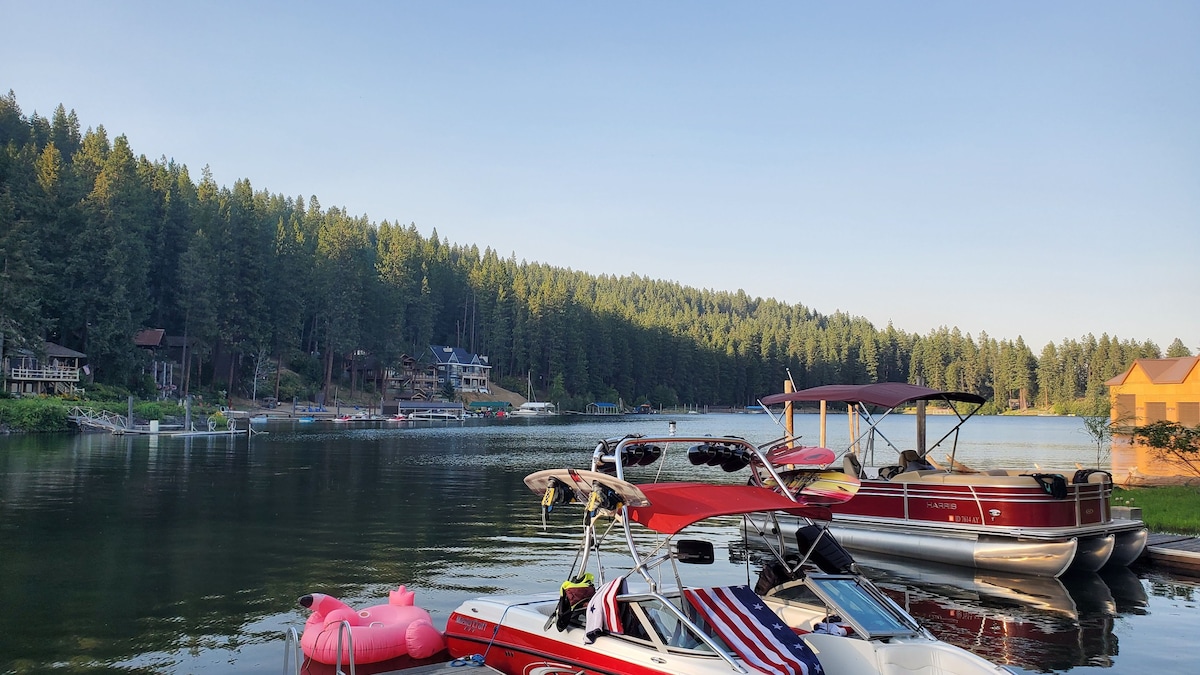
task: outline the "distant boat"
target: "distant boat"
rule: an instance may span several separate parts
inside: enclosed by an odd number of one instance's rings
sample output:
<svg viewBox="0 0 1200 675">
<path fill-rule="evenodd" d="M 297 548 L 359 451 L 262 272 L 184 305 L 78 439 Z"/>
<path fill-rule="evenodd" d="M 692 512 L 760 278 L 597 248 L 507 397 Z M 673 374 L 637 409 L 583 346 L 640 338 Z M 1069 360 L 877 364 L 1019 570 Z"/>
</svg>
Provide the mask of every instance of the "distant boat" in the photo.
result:
<svg viewBox="0 0 1200 675">
<path fill-rule="evenodd" d="M 463 419 L 461 412 L 441 410 L 424 410 L 422 411 L 415 411 L 408 414 L 407 419 L 415 421 L 423 420 L 426 421 L 457 421 Z"/>
<path fill-rule="evenodd" d="M 510 416 L 529 417 L 556 416 L 558 413 L 554 404 L 547 402 L 531 402 L 522 403 L 518 408 L 507 414 Z"/>
</svg>

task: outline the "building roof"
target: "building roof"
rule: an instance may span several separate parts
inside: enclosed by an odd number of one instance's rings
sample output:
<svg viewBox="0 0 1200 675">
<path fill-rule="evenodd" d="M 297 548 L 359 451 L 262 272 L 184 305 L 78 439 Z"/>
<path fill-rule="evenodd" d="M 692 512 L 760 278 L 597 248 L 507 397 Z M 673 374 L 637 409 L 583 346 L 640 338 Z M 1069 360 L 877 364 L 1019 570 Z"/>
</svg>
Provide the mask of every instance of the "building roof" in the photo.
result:
<svg viewBox="0 0 1200 675">
<path fill-rule="evenodd" d="M 483 408 L 493 410 L 501 410 L 512 406 L 508 401 L 476 401 L 470 403 L 470 408 Z"/>
<path fill-rule="evenodd" d="M 431 345 L 429 348 L 437 364 L 451 364 L 476 365 L 481 367 L 490 368 L 487 362 L 487 357 L 474 354 L 460 347 L 452 347 L 440 345 Z"/>
<path fill-rule="evenodd" d="M 399 408 L 403 410 L 423 411 L 444 410 L 463 410 L 465 406 L 460 402 L 402 400 L 397 402 Z"/>
<path fill-rule="evenodd" d="M 138 347 L 157 347 L 163 344 L 163 339 L 165 335 L 165 329 L 143 329 L 134 334 L 133 342 Z"/>
<path fill-rule="evenodd" d="M 85 354 L 51 342 L 44 342 L 46 354 L 49 357 L 83 358 L 87 358 Z"/>
<path fill-rule="evenodd" d="M 1107 386 L 1122 386 L 1134 368 L 1140 368 L 1151 382 L 1155 384 L 1178 384 L 1184 382 L 1200 361 L 1200 356 L 1191 356 L 1159 359 L 1136 359 L 1132 365 L 1121 374 L 1105 382 Z"/>
</svg>

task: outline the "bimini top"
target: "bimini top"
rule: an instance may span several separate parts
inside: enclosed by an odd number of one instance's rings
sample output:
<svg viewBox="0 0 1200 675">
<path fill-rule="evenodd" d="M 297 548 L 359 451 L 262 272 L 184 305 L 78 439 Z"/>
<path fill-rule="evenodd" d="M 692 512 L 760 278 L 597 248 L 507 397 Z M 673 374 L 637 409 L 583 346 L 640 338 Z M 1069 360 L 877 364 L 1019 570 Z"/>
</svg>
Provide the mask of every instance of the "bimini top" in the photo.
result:
<svg viewBox="0 0 1200 675">
<path fill-rule="evenodd" d="M 943 391 L 906 383 L 892 382 L 858 385 L 826 385 L 794 392 L 775 394 L 763 398 L 761 402 L 765 405 L 788 402 L 807 402 L 826 401 L 850 403 L 861 403 L 885 407 L 890 409 L 911 402 L 925 400 L 940 400 L 962 402 L 983 405 L 987 400 L 979 395 L 966 392 Z"/>
<path fill-rule="evenodd" d="M 670 536 L 692 524 L 715 516 L 738 515 L 760 512 L 785 511 L 791 514 L 829 521 L 832 515 L 828 508 L 805 505 L 767 488 L 748 485 L 731 485 L 691 482 L 681 483 L 638 484 L 649 502 L 647 506 L 629 507 L 630 518 L 651 530 Z"/>
</svg>

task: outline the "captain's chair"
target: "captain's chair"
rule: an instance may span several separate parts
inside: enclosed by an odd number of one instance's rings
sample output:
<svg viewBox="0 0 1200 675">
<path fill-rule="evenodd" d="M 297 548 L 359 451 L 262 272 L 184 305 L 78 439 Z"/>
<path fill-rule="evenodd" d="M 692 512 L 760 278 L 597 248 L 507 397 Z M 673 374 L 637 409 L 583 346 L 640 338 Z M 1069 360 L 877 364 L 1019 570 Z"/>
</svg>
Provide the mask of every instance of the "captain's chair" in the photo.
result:
<svg viewBox="0 0 1200 675">
<path fill-rule="evenodd" d="M 848 475 L 852 475 L 859 478 L 863 477 L 863 469 L 861 463 L 856 455 L 852 453 L 847 453 L 843 459 L 843 471 Z"/>
</svg>

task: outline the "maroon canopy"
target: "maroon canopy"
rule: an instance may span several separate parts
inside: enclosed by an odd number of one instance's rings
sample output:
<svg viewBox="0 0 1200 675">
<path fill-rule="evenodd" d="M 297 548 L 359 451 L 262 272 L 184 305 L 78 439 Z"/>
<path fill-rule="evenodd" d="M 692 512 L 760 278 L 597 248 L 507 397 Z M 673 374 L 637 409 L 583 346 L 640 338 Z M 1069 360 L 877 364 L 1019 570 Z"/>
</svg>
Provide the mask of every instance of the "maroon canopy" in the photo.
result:
<svg viewBox="0 0 1200 675">
<path fill-rule="evenodd" d="M 726 485 L 706 483 L 658 483 L 638 485 L 649 502 L 647 506 L 629 507 L 631 519 L 656 532 L 671 535 L 692 524 L 711 517 L 777 511 L 829 521 L 831 514 L 826 507 L 806 506 L 801 502 L 795 502 L 783 495 L 763 487 L 744 485 Z"/>
<path fill-rule="evenodd" d="M 922 400 L 939 400 L 963 402 L 981 405 L 986 402 L 985 398 L 972 393 L 943 391 L 905 383 L 893 382 L 859 385 L 828 385 L 787 393 L 774 394 L 760 399 L 764 405 L 788 402 L 806 402 L 825 401 L 851 403 L 863 403 L 891 408 L 910 402 Z"/>
</svg>

